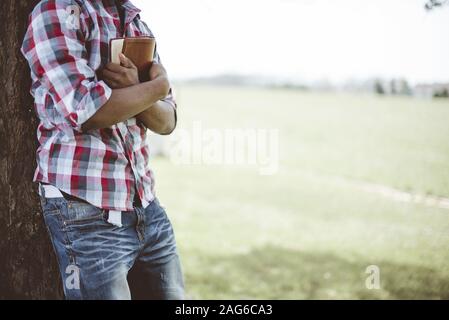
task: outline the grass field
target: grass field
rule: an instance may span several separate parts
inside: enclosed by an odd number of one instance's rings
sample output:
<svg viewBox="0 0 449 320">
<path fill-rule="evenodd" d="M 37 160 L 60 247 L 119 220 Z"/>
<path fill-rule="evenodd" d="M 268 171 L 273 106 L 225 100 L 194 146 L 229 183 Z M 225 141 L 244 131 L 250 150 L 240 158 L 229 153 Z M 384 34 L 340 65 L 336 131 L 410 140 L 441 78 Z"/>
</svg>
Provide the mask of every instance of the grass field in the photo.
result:
<svg viewBox="0 0 449 320">
<path fill-rule="evenodd" d="M 158 196 L 165 205 L 175 227 L 184 268 L 188 295 L 195 299 L 348 299 L 449 298 L 449 210 L 436 204 L 403 200 L 388 196 L 389 188 L 415 194 L 420 199 L 430 196 L 449 198 L 449 102 L 390 97 L 299 92 L 293 91 L 221 87 L 179 86 L 178 93 L 180 128 L 191 128 L 193 121 L 201 121 L 205 128 L 272 128 L 280 130 L 280 169 L 276 175 L 260 176 L 257 168 L 245 166 L 174 165 L 167 158 L 156 158 L 152 163 L 157 176 Z M 380 290 L 370 290 L 365 286 L 366 268 L 373 264 L 380 268 Z M 384 193 L 375 191 L 383 187 L 387 188 Z"/>
</svg>

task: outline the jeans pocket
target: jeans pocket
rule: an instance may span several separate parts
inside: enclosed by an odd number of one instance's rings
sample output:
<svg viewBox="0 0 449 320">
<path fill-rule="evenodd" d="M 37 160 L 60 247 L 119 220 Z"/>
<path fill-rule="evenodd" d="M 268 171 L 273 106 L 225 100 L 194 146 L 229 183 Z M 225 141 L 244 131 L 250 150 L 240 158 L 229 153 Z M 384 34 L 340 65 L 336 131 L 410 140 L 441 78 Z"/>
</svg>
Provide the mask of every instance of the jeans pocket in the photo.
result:
<svg viewBox="0 0 449 320">
<path fill-rule="evenodd" d="M 98 221 L 99 222 L 106 222 L 106 211 L 102 209 L 86 203 L 70 201 L 67 201 L 67 210 L 63 214 L 64 219 L 67 226 L 88 224 L 89 223 Z"/>
<path fill-rule="evenodd" d="M 63 202 L 64 198 L 52 198 L 46 199 L 42 197 L 40 197 L 40 201 L 44 217 L 49 215 L 53 215 L 58 214 L 61 212 L 61 206 Z"/>
</svg>

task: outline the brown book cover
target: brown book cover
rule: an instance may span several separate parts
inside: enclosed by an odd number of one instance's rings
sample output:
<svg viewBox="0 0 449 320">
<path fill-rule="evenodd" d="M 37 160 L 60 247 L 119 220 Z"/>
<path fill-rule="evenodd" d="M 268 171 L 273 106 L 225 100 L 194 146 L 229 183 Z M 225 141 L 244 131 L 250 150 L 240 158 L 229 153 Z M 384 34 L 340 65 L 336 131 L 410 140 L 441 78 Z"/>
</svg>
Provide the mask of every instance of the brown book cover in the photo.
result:
<svg viewBox="0 0 449 320">
<path fill-rule="evenodd" d="M 131 38 L 116 38 L 110 40 L 109 56 L 112 63 L 120 64 L 119 55 L 121 52 L 135 64 L 139 71 L 139 77 L 141 81 L 149 81 L 149 73 L 154 57 L 156 42 L 154 38 L 150 37 L 135 37 Z"/>
</svg>

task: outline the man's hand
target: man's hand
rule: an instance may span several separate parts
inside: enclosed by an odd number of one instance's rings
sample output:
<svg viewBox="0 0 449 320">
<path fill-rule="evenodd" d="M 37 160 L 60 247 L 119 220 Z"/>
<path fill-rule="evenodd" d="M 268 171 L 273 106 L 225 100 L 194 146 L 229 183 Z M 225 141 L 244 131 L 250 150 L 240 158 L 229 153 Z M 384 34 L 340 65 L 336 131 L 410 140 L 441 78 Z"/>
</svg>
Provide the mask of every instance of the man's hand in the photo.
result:
<svg viewBox="0 0 449 320">
<path fill-rule="evenodd" d="M 106 64 L 104 68 L 98 72 L 100 80 L 104 81 L 113 89 L 120 89 L 130 87 L 140 83 L 138 70 L 131 60 L 127 58 L 123 53 L 119 56 L 121 63 L 120 65 L 112 63 Z M 153 63 L 149 73 L 150 81 L 157 81 L 157 87 L 164 93 L 161 99 L 168 95 L 170 89 L 170 85 L 166 71 L 162 64 Z"/>
<path fill-rule="evenodd" d="M 167 73 L 165 69 L 162 64 L 157 63 L 153 63 L 151 68 L 150 71 L 150 81 L 154 81 L 158 83 L 159 84 L 159 88 L 165 93 L 162 99 L 161 100 L 166 97 L 169 93 L 170 89 L 170 85 Z"/>
<path fill-rule="evenodd" d="M 154 63 L 153 63 L 151 68 L 150 71 L 150 80 L 154 80 L 158 78 L 163 78 L 168 79 L 168 76 L 166 71 L 162 64 Z"/>
<path fill-rule="evenodd" d="M 131 60 L 127 58 L 124 54 L 120 54 L 119 59 L 120 57 L 121 64 L 108 63 L 99 73 L 100 79 L 104 81 L 113 89 L 120 89 L 129 87 L 140 83 L 139 78 L 138 70 Z"/>
</svg>

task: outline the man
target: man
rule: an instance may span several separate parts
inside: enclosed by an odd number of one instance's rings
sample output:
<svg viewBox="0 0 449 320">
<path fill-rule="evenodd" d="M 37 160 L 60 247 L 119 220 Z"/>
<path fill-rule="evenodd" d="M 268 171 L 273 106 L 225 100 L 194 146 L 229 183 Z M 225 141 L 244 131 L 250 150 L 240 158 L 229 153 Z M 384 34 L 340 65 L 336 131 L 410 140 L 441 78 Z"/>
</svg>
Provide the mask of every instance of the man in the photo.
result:
<svg viewBox="0 0 449 320">
<path fill-rule="evenodd" d="M 34 97 L 36 111 L 40 121 L 37 134 L 40 146 L 37 151 L 37 167 L 34 179 L 38 183 L 45 220 L 57 256 L 66 299 L 182 299 L 184 294 L 182 273 L 172 226 L 154 193 L 154 178 L 149 166 L 148 129 L 160 134 L 170 134 L 176 127 L 176 107 L 166 72 L 157 54 L 148 76 L 148 81 L 140 83 L 137 69 L 127 57 L 120 55 L 121 65 L 109 64 L 109 40 L 118 37 L 153 36 L 146 24 L 140 20 L 139 11 L 129 0 L 43 0 L 33 9 L 21 51 L 31 67 L 32 85 L 31 93 Z M 74 14 L 79 21 L 73 21 Z"/>
</svg>

